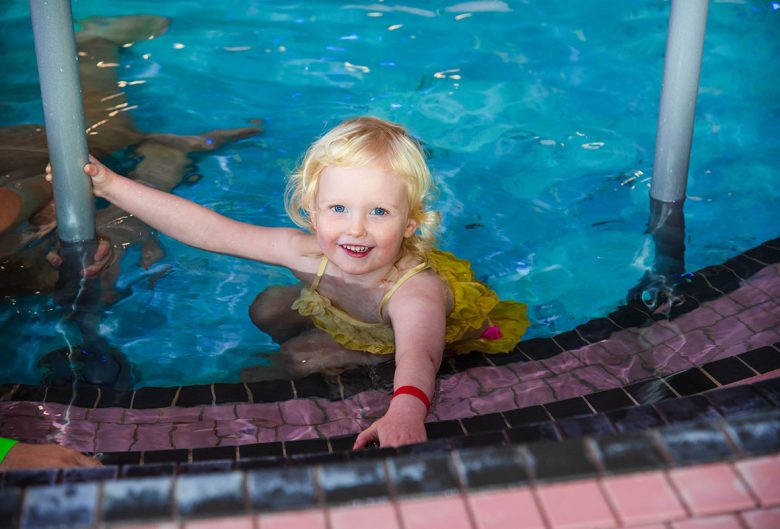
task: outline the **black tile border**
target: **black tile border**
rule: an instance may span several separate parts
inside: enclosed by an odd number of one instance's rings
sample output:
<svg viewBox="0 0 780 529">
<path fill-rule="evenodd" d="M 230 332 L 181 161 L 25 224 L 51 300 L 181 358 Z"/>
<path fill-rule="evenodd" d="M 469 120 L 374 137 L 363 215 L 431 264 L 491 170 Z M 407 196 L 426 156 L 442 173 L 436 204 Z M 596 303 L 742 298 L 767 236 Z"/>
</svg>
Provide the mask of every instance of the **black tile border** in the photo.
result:
<svg viewBox="0 0 780 529">
<path fill-rule="evenodd" d="M 134 391 L 124 392 L 81 384 L 74 395 L 71 386 L 54 387 L 5 384 L 0 386 L 0 400 L 51 402 L 76 405 L 87 408 L 112 406 L 139 409 L 237 403 L 281 402 L 296 398 L 316 397 L 337 400 L 348 398 L 366 390 L 389 390 L 392 386 L 393 364 L 392 360 L 381 364 L 349 370 L 336 377 L 314 374 L 302 379 L 171 387 L 144 387 Z M 607 339 L 613 332 L 654 323 L 655 319 L 645 308 L 634 304 L 620 306 L 606 317 L 596 318 L 558 335 L 544 338 L 534 338 L 519 342 L 512 352 L 500 355 L 487 355 L 476 352 L 445 360 L 439 372 L 439 377 L 477 367 L 547 359 L 566 351 Z M 684 276 L 675 288 L 684 300 L 670 311 L 669 320 L 696 309 L 702 301 L 720 297 L 738 288 L 740 283 L 769 265 L 780 262 L 780 237 L 765 242 L 730 259 L 720 265 L 710 266 Z M 761 373 L 780 368 L 780 354 L 769 356 L 761 348 L 738 355 L 745 365 Z M 695 381 L 679 381 L 680 374 L 673 375 L 670 381 L 694 393 L 705 381 L 693 373 L 680 376 L 697 377 Z M 727 372 L 716 364 L 709 375 L 719 381 Z"/>
<path fill-rule="evenodd" d="M 336 463 L 318 463 L 291 465 L 280 458 L 276 466 L 268 468 L 241 468 L 228 472 L 221 470 L 205 474 L 184 472 L 141 478 L 82 480 L 51 485 L 27 484 L 12 480 L 2 489 L 0 509 L 4 519 L 45 524 L 57 514 L 60 521 L 65 517 L 91 526 L 95 524 L 173 520 L 318 508 L 436 494 L 453 494 L 514 486 L 538 485 L 555 482 L 620 475 L 643 471 L 661 471 L 715 462 L 734 462 L 748 458 L 780 453 L 780 408 L 764 412 L 731 417 L 721 417 L 711 422 L 668 425 L 648 430 L 506 446 L 453 448 L 445 442 L 428 443 L 405 450 L 376 450 L 380 455 L 374 458 L 356 458 Z M 780 379 L 771 379 L 776 392 Z"/>
</svg>

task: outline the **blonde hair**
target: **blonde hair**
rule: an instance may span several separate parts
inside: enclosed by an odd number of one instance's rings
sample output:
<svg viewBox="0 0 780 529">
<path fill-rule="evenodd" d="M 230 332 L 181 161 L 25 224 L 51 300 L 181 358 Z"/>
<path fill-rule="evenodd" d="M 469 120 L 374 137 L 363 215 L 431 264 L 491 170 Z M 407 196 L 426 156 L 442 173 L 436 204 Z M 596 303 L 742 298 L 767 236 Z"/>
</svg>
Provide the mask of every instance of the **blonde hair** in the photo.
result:
<svg viewBox="0 0 780 529">
<path fill-rule="evenodd" d="M 314 231 L 312 220 L 320 176 L 326 167 L 362 167 L 379 164 L 405 181 L 410 218 L 417 222 L 417 229 L 411 237 L 404 239 L 402 254 L 408 252 L 425 261 L 427 252 L 433 247 L 439 222 L 439 214 L 426 209 L 435 189 L 421 146 L 401 125 L 371 116 L 363 116 L 342 122 L 317 140 L 310 146 L 298 168 L 289 176 L 285 192 L 285 209 L 295 224 L 310 231 Z"/>
</svg>

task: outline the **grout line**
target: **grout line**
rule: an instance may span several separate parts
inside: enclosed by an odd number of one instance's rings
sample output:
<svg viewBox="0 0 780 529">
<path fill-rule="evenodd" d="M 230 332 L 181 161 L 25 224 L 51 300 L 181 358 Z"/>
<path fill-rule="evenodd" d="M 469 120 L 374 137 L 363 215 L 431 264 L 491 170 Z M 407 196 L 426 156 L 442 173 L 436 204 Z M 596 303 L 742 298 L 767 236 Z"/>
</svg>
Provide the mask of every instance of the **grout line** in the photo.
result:
<svg viewBox="0 0 780 529">
<path fill-rule="evenodd" d="M 746 377 L 743 381 L 749 379 L 747 378 L 752 378 L 752 376 L 756 376 L 761 374 L 741 358 L 739 355 L 749 351 L 744 351 L 743 353 L 737 354 L 732 356 L 732 358 L 735 358 L 745 366 L 751 371 L 755 374 L 750 377 Z"/>
<path fill-rule="evenodd" d="M 619 527 L 627 525 L 620 514 L 618 509 L 612 497 L 609 495 L 603 482 L 603 477 L 596 477 L 594 480 L 613 518 L 617 523 L 616 527 Z"/>
<path fill-rule="evenodd" d="M 176 389 L 174 396 L 170 404 L 171 407 L 176 407 L 176 404 L 179 398 L 183 386 L 178 386 Z"/>
<path fill-rule="evenodd" d="M 686 514 L 687 518 L 693 518 L 694 516 L 692 509 L 688 504 L 683 495 L 681 491 L 674 482 L 671 478 L 670 474 L 671 470 L 662 470 L 661 473 L 664 479 L 674 494 L 675 498 L 682 507 Z"/>
<path fill-rule="evenodd" d="M 99 386 L 95 389 L 97 389 L 97 395 L 94 403 L 91 409 L 97 409 L 99 403 L 100 403 L 102 396 L 102 390 Z"/>
<path fill-rule="evenodd" d="M 735 474 L 736 478 L 743 486 L 755 504 L 753 508 L 757 508 L 767 507 L 762 504 L 761 499 L 756 491 L 754 491 L 749 481 L 739 470 L 734 461 L 727 462 L 733 474 Z"/>
</svg>

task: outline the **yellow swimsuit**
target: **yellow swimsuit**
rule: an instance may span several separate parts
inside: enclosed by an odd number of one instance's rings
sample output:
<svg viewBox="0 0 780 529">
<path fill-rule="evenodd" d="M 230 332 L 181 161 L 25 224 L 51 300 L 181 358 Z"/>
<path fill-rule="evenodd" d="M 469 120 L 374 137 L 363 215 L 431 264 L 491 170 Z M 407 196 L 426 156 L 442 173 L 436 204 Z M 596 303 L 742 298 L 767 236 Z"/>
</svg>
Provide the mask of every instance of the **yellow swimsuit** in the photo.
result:
<svg viewBox="0 0 780 529">
<path fill-rule="evenodd" d="M 468 261 L 459 259 L 450 253 L 434 249 L 428 255 L 428 261 L 409 269 L 387 292 L 379 304 L 379 313 L 401 285 L 418 273 L 430 268 L 448 283 L 453 296 L 453 309 L 447 317 L 445 333 L 446 350 L 458 354 L 473 351 L 489 353 L 508 352 L 512 350 L 529 325 L 525 305 L 514 301 L 501 301 L 493 290 L 475 278 Z M 355 318 L 318 293 L 317 289 L 328 263 L 327 257 L 323 256 L 317 275 L 309 288 L 303 287 L 300 296 L 290 307 L 302 315 L 311 318 L 315 325 L 329 334 L 338 343 L 347 348 L 380 355 L 391 354 L 395 351 L 393 329 L 387 322 L 367 323 Z M 487 321 L 489 326 L 479 338 L 462 340 L 466 334 L 483 328 Z"/>
</svg>

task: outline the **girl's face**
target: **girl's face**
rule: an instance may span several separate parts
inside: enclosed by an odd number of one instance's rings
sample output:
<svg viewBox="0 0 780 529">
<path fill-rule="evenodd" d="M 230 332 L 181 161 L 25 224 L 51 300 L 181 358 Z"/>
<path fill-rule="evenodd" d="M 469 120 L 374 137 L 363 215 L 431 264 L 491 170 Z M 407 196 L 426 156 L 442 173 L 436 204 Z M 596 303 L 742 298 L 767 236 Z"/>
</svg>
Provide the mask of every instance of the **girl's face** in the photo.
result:
<svg viewBox="0 0 780 529">
<path fill-rule="evenodd" d="M 362 276 L 366 282 L 378 281 L 386 277 L 399 256 L 404 238 L 412 237 L 418 224 L 409 215 L 406 186 L 401 178 L 389 172 L 382 166 L 361 167 L 326 167 L 319 179 L 313 220 L 318 243 L 323 252 L 333 264 L 350 276 Z"/>
</svg>

